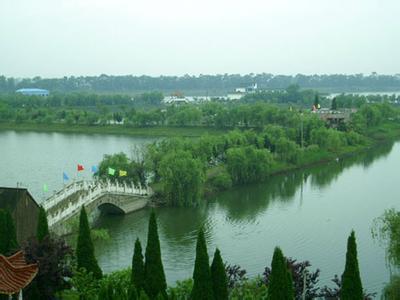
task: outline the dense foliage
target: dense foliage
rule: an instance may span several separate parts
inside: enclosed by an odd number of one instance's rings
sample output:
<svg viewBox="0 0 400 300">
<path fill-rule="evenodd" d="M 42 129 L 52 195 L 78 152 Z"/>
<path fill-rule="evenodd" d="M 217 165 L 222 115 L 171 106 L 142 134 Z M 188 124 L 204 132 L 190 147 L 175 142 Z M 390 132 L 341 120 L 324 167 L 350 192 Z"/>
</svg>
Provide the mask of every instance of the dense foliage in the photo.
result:
<svg viewBox="0 0 400 300">
<path fill-rule="evenodd" d="M 149 223 L 148 227 L 147 244 L 145 254 L 145 263 L 144 267 L 145 271 L 145 290 L 150 299 L 154 299 L 158 296 L 165 296 L 167 287 L 165 275 L 161 257 L 161 253 L 160 244 L 158 233 L 156 216 L 153 210 L 150 215 Z"/>
<path fill-rule="evenodd" d="M 31 296 L 33 294 L 41 295 L 38 299 L 53 299 L 57 292 L 70 288 L 69 280 L 72 276 L 71 260 L 73 252 L 63 239 L 55 238 L 48 235 L 41 240 L 39 240 L 39 231 L 37 238 L 31 238 L 27 243 L 24 249 L 26 261 L 29 263 L 37 263 L 39 266 L 39 271 L 31 285 L 30 284 L 24 293 L 28 300 Z"/>
<path fill-rule="evenodd" d="M 95 174 L 96 177 L 102 180 L 109 180 L 113 182 L 129 183 L 140 184 L 145 187 L 146 183 L 146 178 L 144 162 L 139 156 L 137 159 L 129 159 L 125 153 L 121 152 L 122 153 L 111 154 L 113 155 L 105 154 L 102 160 L 99 165 L 98 170 Z M 120 171 L 125 172 L 122 177 Z M 113 173 L 109 171 L 113 169 Z"/>
<path fill-rule="evenodd" d="M 227 300 L 228 298 L 228 285 L 226 273 L 225 268 L 219 249 L 217 248 L 214 254 L 214 257 L 211 266 L 211 273 L 213 289 L 215 299 L 222 300 Z"/>
<path fill-rule="evenodd" d="M 41 206 L 39 209 L 38 219 L 37 232 L 37 238 L 39 242 L 40 242 L 49 235 L 49 230 L 48 226 L 47 217 L 45 209 Z"/>
<path fill-rule="evenodd" d="M 135 242 L 133 258 L 132 259 L 132 268 L 131 281 L 135 287 L 136 291 L 139 292 L 144 289 L 145 285 L 145 274 L 143 257 L 141 244 L 138 238 L 137 238 Z"/>
<path fill-rule="evenodd" d="M 209 257 L 207 251 L 207 247 L 203 229 L 201 228 L 198 234 L 196 248 L 196 255 L 194 268 L 193 275 L 193 287 L 190 298 L 194 300 L 214 300 L 214 293 L 213 284 L 209 262 Z"/>
<path fill-rule="evenodd" d="M 292 84 L 295 83 L 304 88 L 346 89 L 361 90 L 387 90 L 399 89 L 400 83 L 400 79 L 398 75 L 381 75 L 374 73 L 369 75 L 357 74 L 349 75 L 345 74 L 319 75 L 306 75 L 302 74 L 292 75 L 275 75 L 267 73 L 255 74 L 251 73 L 246 75 L 234 74 L 228 74 L 189 76 L 191 75 L 177 76 L 158 76 L 160 77 L 126 75 L 120 76 L 116 76 L 103 74 L 99 76 L 74 76 L 58 78 L 45 78 L 37 77 L 18 80 L 11 77 L 0 76 L 0 92 L 13 92 L 19 88 L 35 87 L 48 89 L 54 91 L 70 92 L 75 91 L 118 92 L 122 91 L 133 92 L 148 90 L 165 90 L 174 91 L 178 90 L 217 91 L 222 91 L 231 90 L 238 87 L 245 87 L 257 83 L 260 88 L 277 89 L 283 89 Z"/>
<path fill-rule="evenodd" d="M 83 205 L 80 212 L 79 225 L 79 230 L 77 244 L 76 252 L 77 262 L 77 267 L 79 271 L 82 268 L 86 270 L 89 273 L 93 273 L 94 278 L 99 279 L 102 277 L 102 272 L 98 264 L 95 256 L 93 243 L 91 237 L 90 229 L 86 212 L 86 211 Z"/>
<path fill-rule="evenodd" d="M 345 269 L 342 276 L 342 286 L 340 294 L 340 299 L 347 300 L 363 300 L 363 291 L 360 274 L 358 263 L 357 253 L 357 249 L 354 230 L 352 231 L 348 239 L 347 246 L 346 260 Z"/>
<path fill-rule="evenodd" d="M 288 267 L 286 259 L 283 254 L 280 248 L 276 247 L 274 251 L 273 258 L 271 264 L 271 272 L 269 277 L 268 288 L 268 299 L 273 300 L 292 300 L 294 297 L 294 293 L 291 270 Z"/>
<path fill-rule="evenodd" d="M 18 248 L 19 246 L 17 242 L 16 235 L 15 225 L 10 212 L 7 210 L 0 209 L 0 254 L 7 256 L 14 253 Z"/>
<path fill-rule="evenodd" d="M 384 243 L 386 250 L 387 258 L 390 263 L 395 267 L 400 267 L 400 212 L 394 209 L 390 209 L 385 211 L 383 215 L 374 221 L 374 226 L 372 230 L 373 237 L 379 239 L 380 242 Z"/>
<path fill-rule="evenodd" d="M 305 297 L 305 299 L 314 299 L 320 295 L 318 286 L 317 285 L 319 281 L 319 275 L 320 271 L 318 269 L 314 272 L 310 272 L 309 268 L 311 265 L 309 261 L 298 262 L 294 259 L 290 258 L 287 258 L 287 265 L 292 275 L 293 282 L 294 286 L 294 291 L 295 299 L 299 300 L 303 299 L 303 294 Z M 271 274 L 271 268 L 267 266 L 263 274 L 264 283 L 268 286 Z"/>
</svg>

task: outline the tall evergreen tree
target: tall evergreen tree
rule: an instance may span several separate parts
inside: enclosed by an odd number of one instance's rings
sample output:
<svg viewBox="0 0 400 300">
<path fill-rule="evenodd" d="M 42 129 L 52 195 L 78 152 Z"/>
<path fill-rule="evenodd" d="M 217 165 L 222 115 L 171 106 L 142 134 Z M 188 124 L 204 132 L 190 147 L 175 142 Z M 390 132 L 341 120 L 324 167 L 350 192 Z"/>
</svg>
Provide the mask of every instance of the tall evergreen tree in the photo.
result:
<svg viewBox="0 0 400 300">
<path fill-rule="evenodd" d="M 6 255 L 6 256 L 11 254 L 17 250 L 19 246 L 18 245 L 16 237 L 16 232 L 13 220 L 11 214 L 8 210 L 0 210 L 0 254 Z"/>
<path fill-rule="evenodd" d="M 274 251 L 273 257 L 271 265 L 271 269 L 270 280 L 268 288 L 268 300 L 294 300 L 294 290 L 293 286 L 292 277 L 287 265 L 287 261 L 279 247 L 276 247 Z"/>
<path fill-rule="evenodd" d="M 153 210 L 150 215 L 148 230 L 147 244 L 146 248 L 145 257 L 145 290 L 150 299 L 155 299 L 159 293 L 166 297 L 166 289 L 167 287 L 166 282 L 165 275 L 162 263 L 160 245 L 157 227 L 156 215 Z"/>
<path fill-rule="evenodd" d="M 356 243 L 355 234 L 353 230 L 348 239 L 347 246 L 346 261 L 345 268 L 344 272 L 342 276 L 342 285 L 340 295 L 340 300 L 363 300 L 363 292 L 361 280 L 358 263 L 357 254 L 357 247 Z"/>
<path fill-rule="evenodd" d="M 215 299 L 222 300 L 228 299 L 228 285 L 226 273 L 224 264 L 222 259 L 220 253 L 219 249 L 217 248 L 214 254 L 213 263 L 212 261 L 211 268 L 211 272 L 213 288 L 214 295 Z"/>
<path fill-rule="evenodd" d="M 40 243 L 46 236 L 49 236 L 49 231 L 47 217 L 45 209 L 41 206 L 39 209 L 38 219 L 37 230 L 37 238 Z"/>
<path fill-rule="evenodd" d="M 337 101 L 335 96 L 332 100 L 331 106 L 331 110 L 335 110 L 333 111 L 337 110 Z"/>
<path fill-rule="evenodd" d="M 314 104 L 315 108 L 319 109 L 320 107 L 319 100 L 319 96 L 317 93 L 314 98 Z"/>
<path fill-rule="evenodd" d="M 209 300 L 214 299 L 213 286 L 210 269 L 206 243 L 202 227 L 199 231 L 197 240 L 196 249 L 196 256 L 194 269 L 193 276 L 193 288 L 191 292 L 191 300 Z"/>
<path fill-rule="evenodd" d="M 94 247 L 92 242 L 88 220 L 85 208 L 83 205 L 80 214 L 79 225 L 79 229 L 76 252 L 78 269 L 85 268 L 87 272 L 92 272 L 94 277 L 98 279 L 102 278 L 102 272 L 99 266 L 95 257 L 94 251 Z"/>
<path fill-rule="evenodd" d="M 132 259 L 132 269 L 131 280 L 135 287 L 137 292 L 139 292 L 144 289 L 145 279 L 145 274 L 141 243 L 138 238 L 137 238 L 135 242 L 133 258 Z"/>
</svg>

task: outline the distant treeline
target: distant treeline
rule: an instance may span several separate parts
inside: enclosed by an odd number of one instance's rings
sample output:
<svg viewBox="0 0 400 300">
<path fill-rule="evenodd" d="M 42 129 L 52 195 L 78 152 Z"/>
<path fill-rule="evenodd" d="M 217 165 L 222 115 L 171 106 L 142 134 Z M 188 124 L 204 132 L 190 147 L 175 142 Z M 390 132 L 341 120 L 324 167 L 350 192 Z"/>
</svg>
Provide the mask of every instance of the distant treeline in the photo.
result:
<svg viewBox="0 0 400 300">
<path fill-rule="evenodd" d="M 32 87 L 48 89 L 52 92 L 58 91 L 66 93 L 79 91 L 100 92 L 125 92 L 134 93 L 151 90 L 170 91 L 195 91 L 210 92 L 210 94 L 220 93 L 232 90 L 238 87 L 245 87 L 257 83 L 259 88 L 264 89 L 283 89 L 292 84 L 297 84 L 302 88 L 308 88 L 323 89 L 333 91 L 367 91 L 400 90 L 400 75 L 379 75 L 375 73 L 368 75 L 359 74 L 349 75 L 340 74 L 326 75 L 306 75 L 298 74 L 294 76 L 290 75 L 275 75 L 267 73 L 253 74 L 242 75 L 236 74 L 206 75 L 192 76 L 188 75 L 180 76 L 161 76 L 157 77 L 145 76 L 134 76 L 130 75 L 120 76 L 111 76 L 103 74 L 99 76 L 88 76 L 53 78 L 43 78 L 39 77 L 19 79 L 4 76 L 0 76 L 0 93 L 11 93 L 20 88 Z"/>
</svg>

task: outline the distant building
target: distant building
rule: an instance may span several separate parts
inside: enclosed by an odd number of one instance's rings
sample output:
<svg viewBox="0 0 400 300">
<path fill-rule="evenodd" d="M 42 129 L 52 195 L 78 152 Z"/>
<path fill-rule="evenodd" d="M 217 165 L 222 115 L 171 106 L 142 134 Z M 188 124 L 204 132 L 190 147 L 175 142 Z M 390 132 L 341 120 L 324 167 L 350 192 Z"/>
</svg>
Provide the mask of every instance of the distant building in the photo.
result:
<svg viewBox="0 0 400 300">
<path fill-rule="evenodd" d="M 36 236 L 36 232 L 38 219 L 39 206 L 26 188 L 12 188 L 0 187 L 0 209 L 5 209 L 9 210 L 13 218 L 16 229 L 17 241 L 21 246 L 29 237 Z"/>
<path fill-rule="evenodd" d="M 33 96 L 33 95 L 38 96 L 47 96 L 49 95 L 49 91 L 44 89 L 32 88 L 24 88 L 16 90 L 16 93 L 20 93 L 18 94 Z"/>
<path fill-rule="evenodd" d="M 242 87 L 236 88 L 234 92 L 232 93 L 228 93 L 226 97 L 228 101 L 229 100 L 240 100 L 243 96 L 247 94 L 256 92 L 258 88 L 257 83 L 247 87 Z"/>
<path fill-rule="evenodd" d="M 186 97 L 168 96 L 166 97 L 164 97 L 163 102 L 166 104 L 187 104 L 191 102 L 192 102 L 192 100 Z"/>
<path fill-rule="evenodd" d="M 227 95 L 227 99 L 230 100 L 239 100 L 246 94 L 244 93 L 237 92 L 233 93 L 230 93 Z"/>
</svg>

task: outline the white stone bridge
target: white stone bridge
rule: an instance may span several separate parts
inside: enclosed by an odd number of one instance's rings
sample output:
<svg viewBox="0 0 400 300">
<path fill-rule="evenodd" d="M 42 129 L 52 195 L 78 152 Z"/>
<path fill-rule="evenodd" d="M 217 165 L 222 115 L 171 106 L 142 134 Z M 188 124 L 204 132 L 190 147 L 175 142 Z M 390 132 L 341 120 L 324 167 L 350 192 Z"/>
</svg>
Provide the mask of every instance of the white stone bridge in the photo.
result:
<svg viewBox="0 0 400 300">
<path fill-rule="evenodd" d="M 106 181 L 78 181 L 72 183 L 53 195 L 42 203 L 43 206 L 47 212 L 49 226 L 55 231 L 60 234 L 65 234 L 73 229 L 68 227 L 68 220 L 78 215 L 81 208 L 84 205 L 92 222 L 102 211 L 115 214 L 125 214 L 142 208 L 147 205 L 149 198 L 152 194 L 151 188 L 147 187 L 137 186 L 130 184 Z"/>
</svg>

